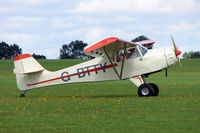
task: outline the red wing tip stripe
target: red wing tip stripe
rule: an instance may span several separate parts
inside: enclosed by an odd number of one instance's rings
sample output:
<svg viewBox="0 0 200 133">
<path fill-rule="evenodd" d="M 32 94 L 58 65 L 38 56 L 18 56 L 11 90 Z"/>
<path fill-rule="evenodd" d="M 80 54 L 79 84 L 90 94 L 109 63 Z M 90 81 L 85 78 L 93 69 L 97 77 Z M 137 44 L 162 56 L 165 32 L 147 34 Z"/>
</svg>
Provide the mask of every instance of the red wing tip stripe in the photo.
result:
<svg viewBox="0 0 200 133">
<path fill-rule="evenodd" d="M 30 54 L 22 54 L 24 55 L 19 55 L 14 58 L 14 62 L 15 61 L 27 58 L 32 57 Z"/>
<path fill-rule="evenodd" d="M 101 41 L 94 44 L 86 49 L 85 48 L 85 53 L 88 53 L 99 48 L 114 42 L 120 39 L 116 37 L 109 37 L 111 38 L 107 38 Z"/>
</svg>

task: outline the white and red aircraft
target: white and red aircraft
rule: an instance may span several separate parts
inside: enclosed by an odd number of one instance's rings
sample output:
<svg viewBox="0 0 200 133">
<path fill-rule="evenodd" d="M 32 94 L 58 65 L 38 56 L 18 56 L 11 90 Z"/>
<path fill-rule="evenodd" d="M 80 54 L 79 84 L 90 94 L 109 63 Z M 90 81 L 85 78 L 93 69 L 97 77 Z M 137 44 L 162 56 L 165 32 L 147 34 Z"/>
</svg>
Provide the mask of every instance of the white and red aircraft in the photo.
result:
<svg viewBox="0 0 200 133">
<path fill-rule="evenodd" d="M 149 75 L 158 72 L 171 66 L 175 64 L 179 59 L 179 63 L 181 62 L 178 56 L 182 53 L 177 49 L 172 37 L 172 40 L 174 47 L 161 48 L 148 50 L 146 47 L 154 44 L 155 42 L 151 40 L 136 42 L 131 42 L 120 39 L 115 37 L 111 37 L 103 40 L 99 42 L 85 48 L 85 53 L 97 57 L 93 59 L 61 70 L 51 72 L 42 67 L 31 55 L 27 54 L 20 55 L 15 57 L 14 62 L 14 73 L 16 74 L 17 84 L 19 89 L 25 91 L 19 97 L 25 97 L 25 93 L 30 90 L 36 88 L 47 86 L 62 84 L 70 83 L 89 82 L 99 81 L 122 80 L 128 79 L 134 83 L 138 88 L 138 95 L 142 97 L 147 96 L 157 96 L 159 92 L 159 88 L 155 84 L 151 83 L 146 83 L 145 78 Z"/>
</svg>

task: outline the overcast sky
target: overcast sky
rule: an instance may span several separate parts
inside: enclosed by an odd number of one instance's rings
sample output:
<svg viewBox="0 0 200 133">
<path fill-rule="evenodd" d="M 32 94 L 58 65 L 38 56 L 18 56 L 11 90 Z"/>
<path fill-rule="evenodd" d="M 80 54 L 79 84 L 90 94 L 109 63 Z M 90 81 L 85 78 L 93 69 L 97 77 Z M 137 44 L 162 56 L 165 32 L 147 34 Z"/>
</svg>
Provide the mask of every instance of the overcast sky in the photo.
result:
<svg viewBox="0 0 200 133">
<path fill-rule="evenodd" d="M 4 41 L 10 44 L 16 43 L 23 49 L 23 53 L 28 53 L 33 54 L 33 53 L 46 55 L 45 56 L 50 59 L 56 59 L 59 55 L 59 50 L 63 44 L 68 44 L 72 41 L 77 40 L 82 40 L 90 45 L 107 37 L 117 37 L 129 41 L 140 35 L 144 35 L 155 41 L 155 48 L 160 47 L 172 46 L 172 44 L 170 36 L 173 35 L 176 43 L 181 51 L 200 50 L 200 0 L 0 0 L 0 41 Z"/>
</svg>

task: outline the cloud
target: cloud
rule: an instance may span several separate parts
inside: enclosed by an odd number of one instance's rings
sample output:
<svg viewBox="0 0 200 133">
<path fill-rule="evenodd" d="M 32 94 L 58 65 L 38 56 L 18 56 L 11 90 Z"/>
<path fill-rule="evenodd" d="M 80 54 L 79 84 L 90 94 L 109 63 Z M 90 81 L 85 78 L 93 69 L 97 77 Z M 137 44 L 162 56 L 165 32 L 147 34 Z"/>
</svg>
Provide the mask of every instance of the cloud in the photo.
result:
<svg viewBox="0 0 200 133">
<path fill-rule="evenodd" d="M 116 16 L 113 20 L 115 21 L 113 22 L 124 23 L 132 23 L 137 21 L 139 19 L 134 17 L 123 15 L 118 15 L 120 16 Z"/>
<path fill-rule="evenodd" d="M 9 33 L 18 32 L 22 33 L 27 32 L 39 32 L 37 31 L 42 29 L 40 28 L 39 30 L 40 25 L 42 28 L 42 24 L 46 23 L 45 20 L 46 19 L 41 17 L 25 16 L 12 16 L 5 18 L 1 21 L 0 22 L 0 26 L 2 31 L 0 32 L 6 33 L 4 32 Z"/>
<path fill-rule="evenodd" d="M 86 25 L 96 24 L 98 24 L 101 22 L 97 19 L 99 18 L 95 18 L 84 16 L 85 17 L 81 16 L 78 15 L 79 16 L 73 15 L 75 16 L 61 17 L 52 18 L 52 25 L 56 27 L 69 27 L 67 28 L 74 27 L 83 27 L 84 24 L 84 28 Z"/>
<path fill-rule="evenodd" d="M 12 40 L 14 42 L 19 40 L 19 38 L 24 38 L 25 40 L 29 40 L 30 39 L 30 35 L 25 34 L 21 33 L 22 34 L 16 33 L 0 33 L 0 38 L 1 38 L 5 40 Z"/>
<path fill-rule="evenodd" d="M 195 9 L 199 9 L 196 7 L 199 7 L 199 3 L 198 3 L 194 0 L 117 0 L 119 1 L 113 0 L 86 0 L 78 3 L 72 11 L 72 12 L 77 13 L 86 13 L 91 14 L 95 13 L 100 14 L 110 14 L 122 12 L 131 14 L 144 13 L 148 13 L 146 14 L 153 13 L 159 14 L 162 13 L 176 13 L 174 14 L 181 13 L 185 13 L 194 11 Z"/>
<path fill-rule="evenodd" d="M 61 0 L 7 0 L 5 1 L 1 1 L 1 5 L 20 5 L 29 6 L 33 6 L 45 4 L 50 3 L 55 3 Z"/>
<path fill-rule="evenodd" d="M 85 40 L 88 42 L 95 42 L 101 39 L 102 37 L 103 32 L 104 34 L 104 29 L 100 27 L 97 27 L 90 29 L 86 35 L 85 39 L 86 38 Z"/>
<path fill-rule="evenodd" d="M 41 36 L 32 34 L 18 33 L 0 33 L 0 38 L 5 41 L 11 44 L 15 43 L 23 47 L 27 47 L 27 48 L 31 46 L 34 46 L 34 43 L 35 41 L 40 39 L 40 37 Z"/>
<path fill-rule="evenodd" d="M 137 34 L 132 32 L 128 32 L 125 30 L 118 28 L 107 28 L 105 29 L 101 27 L 94 27 L 96 28 L 92 28 L 88 31 L 86 31 L 85 39 L 88 44 L 90 45 L 95 43 L 96 42 L 109 37 L 118 37 L 129 41 L 133 39 L 137 36 Z"/>
<path fill-rule="evenodd" d="M 9 17 L 8 16 L 7 21 L 12 22 L 27 23 L 36 22 L 40 23 L 45 19 L 40 17 L 26 16 L 12 16 L 14 17 Z"/>
<path fill-rule="evenodd" d="M 111 36 L 118 37 L 125 40 L 130 41 L 136 37 L 137 35 L 138 37 L 137 33 L 132 32 L 128 32 L 125 30 L 119 28 L 115 28 L 115 29 L 110 30 L 110 34 Z"/>
<path fill-rule="evenodd" d="M 47 58 L 52 59 L 58 58 L 59 54 L 59 49 L 64 41 L 62 39 L 62 42 L 59 42 L 59 38 L 50 39 L 50 36 L 46 35 L 37 34 L 33 34 L 17 33 L 0 33 L 0 38 L 4 41 L 9 44 L 15 44 L 19 45 L 20 48 L 22 48 L 24 54 L 25 53 L 33 54 L 33 53 L 45 55 Z"/>
<path fill-rule="evenodd" d="M 49 40 L 56 43 L 61 43 L 60 46 L 62 43 L 66 43 L 67 40 L 69 44 L 70 41 L 73 41 L 77 39 L 81 39 L 83 38 L 82 35 L 84 35 L 87 30 L 88 29 L 81 28 L 83 29 L 76 29 L 65 31 L 61 32 L 63 31 L 61 31 L 57 33 L 51 33 L 48 38 L 48 40 Z"/>
<path fill-rule="evenodd" d="M 185 22 L 180 22 L 176 24 L 172 24 L 167 26 L 167 28 L 168 32 L 175 33 L 184 33 L 185 34 L 190 33 L 191 35 L 194 35 L 192 34 L 191 33 L 195 33 L 193 32 L 198 29 L 200 26 L 200 21 L 195 23 L 188 23 L 184 21 Z"/>
<path fill-rule="evenodd" d="M 74 25 L 66 19 L 64 18 L 53 18 L 52 21 L 52 26 L 56 27 L 57 29 L 57 27 L 60 28 L 71 27 Z"/>
<path fill-rule="evenodd" d="M 199 41 L 200 39 L 200 32 L 198 32 L 197 31 L 196 36 L 198 39 Z"/>
</svg>

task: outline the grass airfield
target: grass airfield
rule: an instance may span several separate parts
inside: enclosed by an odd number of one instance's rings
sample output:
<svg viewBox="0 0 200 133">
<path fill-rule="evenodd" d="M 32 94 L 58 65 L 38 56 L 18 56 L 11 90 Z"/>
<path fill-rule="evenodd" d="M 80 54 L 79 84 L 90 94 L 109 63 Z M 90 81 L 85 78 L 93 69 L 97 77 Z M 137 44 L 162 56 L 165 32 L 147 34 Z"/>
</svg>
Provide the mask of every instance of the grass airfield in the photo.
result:
<svg viewBox="0 0 200 133">
<path fill-rule="evenodd" d="M 137 87 L 128 80 L 123 81 L 101 82 L 70 84 L 42 88 L 33 90 L 27 93 L 25 98 L 20 98 L 19 96 L 22 92 L 18 90 L 13 72 L 13 61 L 9 60 L 0 60 L 0 133 L 13 133 L 17 132 L 24 133 L 41 132 L 43 133 L 56 132 L 65 133 L 63 132 L 76 133 L 126 133 L 131 132 L 142 133 L 144 132 L 151 133 L 200 133 L 200 59 L 192 59 L 190 60 L 182 60 L 183 74 L 181 74 L 179 69 L 178 64 L 168 69 L 168 77 L 163 76 L 165 71 L 151 75 L 147 78 L 147 82 L 152 82 L 157 84 L 160 88 L 160 93 L 158 97 L 139 98 L 137 94 Z M 57 70 L 82 62 L 81 60 L 39 60 L 40 63 L 47 69 L 52 71 Z"/>
</svg>

